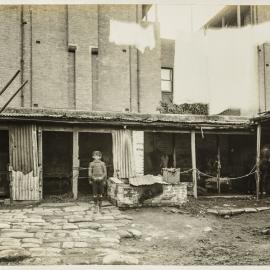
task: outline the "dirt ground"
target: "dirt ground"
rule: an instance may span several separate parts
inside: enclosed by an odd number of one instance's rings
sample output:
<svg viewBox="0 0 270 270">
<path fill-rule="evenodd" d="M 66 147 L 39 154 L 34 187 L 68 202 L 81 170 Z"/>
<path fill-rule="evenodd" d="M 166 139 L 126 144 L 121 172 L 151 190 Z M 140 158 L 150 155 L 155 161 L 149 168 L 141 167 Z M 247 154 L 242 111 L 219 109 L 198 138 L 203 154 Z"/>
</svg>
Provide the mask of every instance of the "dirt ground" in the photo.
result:
<svg viewBox="0 0 270 270">
<path fill-rule="evenodd" d="M 160 208 L 151 208 L 136 210 L 127 210 L 126 212 L 134 218 L 134 227 L 142 232 L 143 236 L 141 240 L 136 242 L 128 240 L 123 243 L 124 246 L 132 246 L 143 250 L 144 252 L 140 260 L 140 264 L 167 265 L 266 265 L 270 263 L 269 248 L 270 250 L 270 235 L 265 235 L 261 233 L 262 229 L 269 227 L 270 211 L 266 211 L 254 213 L 247 213 L 227 218 L 206 214 L 206 209 L 216 207 L 243 207 L 270 206 L 270 199 L 265 199 L 260 201 L 245 199 L 240 200 L 230 199 L 200 199 L 197 201 L 191 200 L 189 203 L 180 209 L 189 213 L 185 214 L 174 213 Z"/>
<path fill-rule="evenodd" d="M 132 209 L 121 211 L 122 215 L 127 215 L 132 218 L 128 226 L 142 234 L 137 238 L 125 238 L 121 239 L 116 249 L 123 253 L 127 252 L 138 259 L 139 264 L 144 265 L 266 265 L 270 264 L 270 258 L 269 254 L 270 246 L 270 210 L 253 213 L 245 213 L 231 216 L 227 218 L 207 213 L 207 209 L 228 209 L 248 207 L 270 207 L 270 198 L 265 198 L 257 202 L 254 198 L 237 199 L 205 198 L 200 197 L 197 201 L 190 196 L 189 202 L 179 208 L 171 207 L 163 207 Z M 72 201 L 68 196 L 64 197 L 55 197 L 46 199 L 43 203 L 60 203 Z M 77 203 L 88 206 L 92 198 L 86 197 L 80 197 Z M 1 208 L 27 211 L 27 206 L 6 206 Z M 87 262 L 77 260 L 75 264 L 83 264 Z M 119 224 L 118 219 L 110 223 Z M 60 214 L 59 209 L 54 208 L 55 211 Z M 89 259 L 87 253 L 85 259 Z M 83 228 L 78 231 L 82 233 Z M 103 240 L 110 240 L 111 237 Z M 63 261 L 60 262 L 56 264 L 62 264 Z M 100 251 L 104 252 L 105 248 Z M 116 208 L 115 212 L 118 213 Z"/>
</svg>

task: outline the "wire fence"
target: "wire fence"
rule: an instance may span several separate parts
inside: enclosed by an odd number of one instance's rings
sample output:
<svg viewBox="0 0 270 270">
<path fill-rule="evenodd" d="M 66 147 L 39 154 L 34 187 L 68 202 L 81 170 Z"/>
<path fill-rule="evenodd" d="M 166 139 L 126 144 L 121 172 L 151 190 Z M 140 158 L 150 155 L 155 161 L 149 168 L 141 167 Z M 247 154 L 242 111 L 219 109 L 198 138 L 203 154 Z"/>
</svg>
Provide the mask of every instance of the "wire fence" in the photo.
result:
<svg viewBox="0 0 270 270">
<path fill-rule="evenodd" d="M 200 176 L 203 176 L 211 178 L 217 178 L 217 175 L 211 175 L 207 173 L 203 172 L 196 168 L 191 168 L 184 171 L 180 171 L 180 175 L 183 174 L 187 174 L 193 172 L 195 169 L 196 173 Z M 222 178 L 226 178 L 226 181 L 238 180 L 246 178 L 256 173 L 257 172 L 256 167 L 256 165 L 255 164 L 249 173 L 239 176 L 235 177 L 219 177 Z M 73 167 L 73 170 L 77 170 L 79 172 L 75 175 L 73 175 L 73 178 L 84 179 L 89 179 L 89 177 L 87 176 L 79 176 L 80 172 L 80 171 L 84 171 L 89 169 L 85 167 Z"/>
</svg>

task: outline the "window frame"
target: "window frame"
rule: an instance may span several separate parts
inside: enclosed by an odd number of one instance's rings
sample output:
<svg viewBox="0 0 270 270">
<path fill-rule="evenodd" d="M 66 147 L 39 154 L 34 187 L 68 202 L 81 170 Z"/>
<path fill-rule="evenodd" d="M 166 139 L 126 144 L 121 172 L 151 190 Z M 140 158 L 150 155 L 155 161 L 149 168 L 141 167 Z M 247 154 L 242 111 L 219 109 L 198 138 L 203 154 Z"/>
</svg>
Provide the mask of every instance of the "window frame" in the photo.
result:
<svg viewBox="0 0 270 270">
<path fill-rule="evenodd" d="M 163 93 L 168 93 L 166 94 L 170 93 L 173 94 L 174 90 L 173 84 L 174 80 L 173 68 L 169 67 L 161 67 L 161 73 L 163 69 L 171 71 L 170 72 L 170 76 L 171 76 L 170 80 L 166 80 L 162 79 L 162 75 L 161 78 L 161 87 L 162 87 L 162 83 L 162 81 L 171 82 L 171 91 L 166 91 L 162 90 L 162 88 L 161 89 L 162 94 Z"/>
</svg>

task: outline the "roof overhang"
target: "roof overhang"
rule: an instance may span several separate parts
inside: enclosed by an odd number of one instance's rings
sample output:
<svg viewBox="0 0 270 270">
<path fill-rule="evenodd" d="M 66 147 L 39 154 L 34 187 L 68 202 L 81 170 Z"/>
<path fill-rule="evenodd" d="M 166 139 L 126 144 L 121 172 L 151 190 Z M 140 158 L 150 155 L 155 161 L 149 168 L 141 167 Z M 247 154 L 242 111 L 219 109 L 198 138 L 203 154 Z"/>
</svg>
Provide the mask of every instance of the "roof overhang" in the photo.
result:
<svg viewBox="0 0 270 270">
<path fill-rule="evenodd" d="M 236 15 L 236 10 L 237 6 L 235 5 L 228 5 L 223 8 L 215 15 L 208 21 L 204 24 L 203 28 L 212 27 L 217 27 L 222 17 L 226 17 L 226 20 L 230 20 L 237 16 Z M 241 13 L 244 13 L 248 11 L 248 7 L 250 6 L 245 5 L 241 5 Z"/>
<path fill-rule="evenodd" d="M 265 112 L 251 119 L 251 123 L 254 124 L 263 124 L 270 125 L 270 110 L 269 112 Z"/>
<path fill-rule="evenodd" d="M 126 126 L 133 128 L 143 129 L 164 128 L 178 130 L 201 130 L 202 128 L 206 130 L 234 130 L 251 131 L 253 127 L 248 117 L 217 115 L 208 116 L 204 115 L 191 115 L 169 114 L 148 114 L 132 113 L 110 112 L 102 112 L 98 111 L 92 112 L 88 111 L 68 110 L 42 109 L 32 108 L 34 109 L 21 108 L 19 109 L 9 109 L 3 112 L 0 116 L 0 122 L 31 122 L 49 124 L 87 125 L 95 126 L 110 127 L 116 128 Z"/>
<path fill-rule="evenodd" d="M 153 4 L 146 4 L 142 5 L 142 18 L 144 18 L 146 16 L 150 9 L 152 5 Z"/>
</svg>

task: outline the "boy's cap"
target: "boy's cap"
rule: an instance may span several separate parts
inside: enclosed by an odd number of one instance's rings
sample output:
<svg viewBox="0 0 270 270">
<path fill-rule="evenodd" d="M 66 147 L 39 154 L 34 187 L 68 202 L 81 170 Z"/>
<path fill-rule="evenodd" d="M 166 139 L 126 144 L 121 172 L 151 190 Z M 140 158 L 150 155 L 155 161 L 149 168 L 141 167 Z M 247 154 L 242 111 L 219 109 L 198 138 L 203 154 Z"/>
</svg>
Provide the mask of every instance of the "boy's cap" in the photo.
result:
<svg viewBox="0 0 270 270">
<path fill-rule="evenodd" d="M 92 156 L 100 156 L 101 158 L 102 154 L 100 151 L 99 151 L 93 151 Z"/>
</svg>

